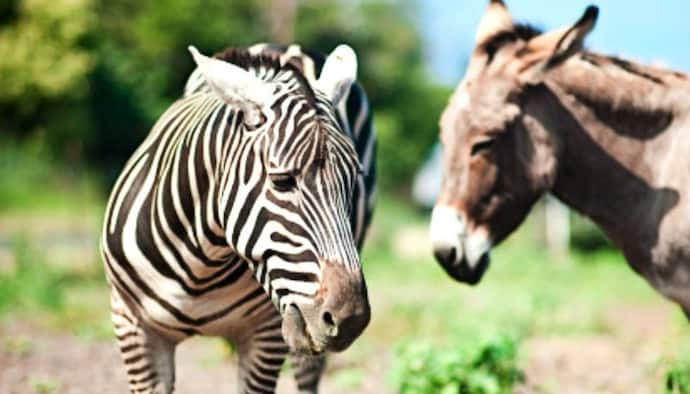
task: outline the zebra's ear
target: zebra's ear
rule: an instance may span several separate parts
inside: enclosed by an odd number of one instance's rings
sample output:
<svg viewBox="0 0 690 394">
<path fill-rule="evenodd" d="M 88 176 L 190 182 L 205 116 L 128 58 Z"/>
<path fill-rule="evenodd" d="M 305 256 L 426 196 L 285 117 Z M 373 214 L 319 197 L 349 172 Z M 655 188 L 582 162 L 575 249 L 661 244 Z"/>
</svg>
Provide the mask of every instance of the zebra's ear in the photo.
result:
<svg viewBox="0 0 690 394">
<path fill-rule="evenodd" d="M 244 122 L 249 125 L 257 125 L 262 119 L 261 109 L 269 100 L 272 91 L 269 85 L 244 69 L 224 61 L 203 55 L 193 46 L 189 46 L 188 49 L 194 58 L 199 70 L 210 87 L 220 98 L 228 104 L 239 108 L 244 114 Z"/>
<path fill-rule="evenodd" d="M 317 87 L 324 93 L 329 96 L 333 104 L 337 106 L 344 97 L 346 97 L 352 84 L 356 80 L 357 68 L 357 57 L 353 49 L 347 45 L 342 44 L 332 51 L 326 60 L 317 83 Z"/>
</svg>

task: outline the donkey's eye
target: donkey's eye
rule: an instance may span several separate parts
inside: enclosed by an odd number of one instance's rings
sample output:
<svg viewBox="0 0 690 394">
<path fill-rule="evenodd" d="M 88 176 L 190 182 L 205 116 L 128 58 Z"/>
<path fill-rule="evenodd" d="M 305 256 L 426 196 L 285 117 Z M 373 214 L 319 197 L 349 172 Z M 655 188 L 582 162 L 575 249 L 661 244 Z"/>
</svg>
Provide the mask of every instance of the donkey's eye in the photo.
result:
<svg viewBox="0 0 690 394">
<path fill-rule="evenodd" d="M 276 190 L 283 192 L 287 192 L 291 191 L 295 188 L 297 183 L 295 176 L 291 174 L 271 174 L 270 177 L 272 183 Z"/>
<path fill-rule="evenodd" d="M 476 143 L 472 146 L 471 151 L 471 155 L 475 155 L 490 148 L 493 144 L 494 143 L 494 139 L 488 139 Z"/>
</svg>

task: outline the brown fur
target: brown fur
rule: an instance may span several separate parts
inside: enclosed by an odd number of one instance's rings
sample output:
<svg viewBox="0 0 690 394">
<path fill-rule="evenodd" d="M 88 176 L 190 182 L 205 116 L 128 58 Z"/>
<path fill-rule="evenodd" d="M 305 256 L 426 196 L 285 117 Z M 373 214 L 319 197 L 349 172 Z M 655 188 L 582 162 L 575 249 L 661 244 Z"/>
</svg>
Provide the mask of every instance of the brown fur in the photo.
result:
<svg viewBox="0 0 690 394">
<path fill-rule="evenodd" d="M 501 46 L 489 54 L 480 34 L 467 74 L 454 94 L 441 120 L 442 140 L 444 146 L 445 178 L 438 204 L 454 208 L 466 221 L 469 233 L 477 228 L 487 231 L 493 244 L 499 243 L 520 224 L 535 201 L 545 193 L 552 193 L 574 209 L 592 218 L 623 252 L 631 266 L 663 294 L 676 301 L 687 310 L 690 306 L 690 82 L 688 75 L 580 50 L 581 44 L 596 19 L 596 11 L 589 10 L 574 27 L 531 38 L 514 35 L 500 41 Z M 490 146 L 472 154 L 474 145 L 488 139 L 493 141 Z M 495 0 L 485 18 L 495 17 Z"/>
</svg>

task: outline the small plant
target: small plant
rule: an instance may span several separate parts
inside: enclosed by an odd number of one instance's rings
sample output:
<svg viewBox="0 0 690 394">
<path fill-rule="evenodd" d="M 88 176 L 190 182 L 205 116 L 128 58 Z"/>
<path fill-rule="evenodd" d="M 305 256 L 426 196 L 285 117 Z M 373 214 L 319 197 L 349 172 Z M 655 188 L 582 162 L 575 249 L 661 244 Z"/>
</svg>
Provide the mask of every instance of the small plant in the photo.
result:
<svg viewBox="0 0 690 394">
<path fill-rule="evenodd" d="M 13 336 L 5 338 L 2 344 L 2 351 L 7 353 L 22 356 L 30 353 L 32 349 L 32 342 L 28 338 L 21 336 Z"/>
<path fill-rule="evenodd" d="M 439 349 L 427 343 L 411 342 L 405 343 L 398 347 L 390 379 L 397 391 L 402 394 L 497 394 L 510 392 L 513 385 L 523 379 L 523 375 L 516 365 L 516 351 L 517 345 L 515 339 L 507 336 L 473 340 L 464 340 L 456 345 L 443 349 Z"/>
<path fill-rule="evenodd" d="M 30 384 L 33 388 L 33 392 L 37 394 L 50 394 L 55 392 L 59 389 L 61 385 L 59 381 L 52 379 L 48 378 L 44 378 L 32 377 L 30 380 Z"/>
<path fill-rule="evenodd" d="M 665 394 L 690 394 L 690 359 L 685 359 L 678 359 L 671 363 L 671 365 L 665 374 Z"/>
</svg>

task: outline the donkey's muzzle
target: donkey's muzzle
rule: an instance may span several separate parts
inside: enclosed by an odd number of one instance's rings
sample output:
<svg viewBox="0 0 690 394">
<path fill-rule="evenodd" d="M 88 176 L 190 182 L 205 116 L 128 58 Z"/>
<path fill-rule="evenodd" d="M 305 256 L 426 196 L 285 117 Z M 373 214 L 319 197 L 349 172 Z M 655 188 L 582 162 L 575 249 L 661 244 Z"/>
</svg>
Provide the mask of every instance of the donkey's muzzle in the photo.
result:
<svg viewBox="0 0 690 394">
<path fill-rule="evenodd" d="M 466 257 L 463 255 L 458 256 L 457 248 L 453 246 L 447 247 L 434 247 L 434 255 L 436 259 L 444 269 L 449 276 L 458 281 L 472 285 L 478 284 L 489 266 L 490 258 L 488 252 L 482 255 L 474 266 L 470 265 Z"/>
<path fill-rule="evenodd" d="M 431 240 L 434 256 L 448 274 L 456 280 L 473 285 L 478 283 L 489 266 L 489 254 L 491 243 L 485 232 L 468 228 L 464 214 L 458 212 L 455 208 L 438 204 L 433 210 L 430 231 Z"/>
</svg>

